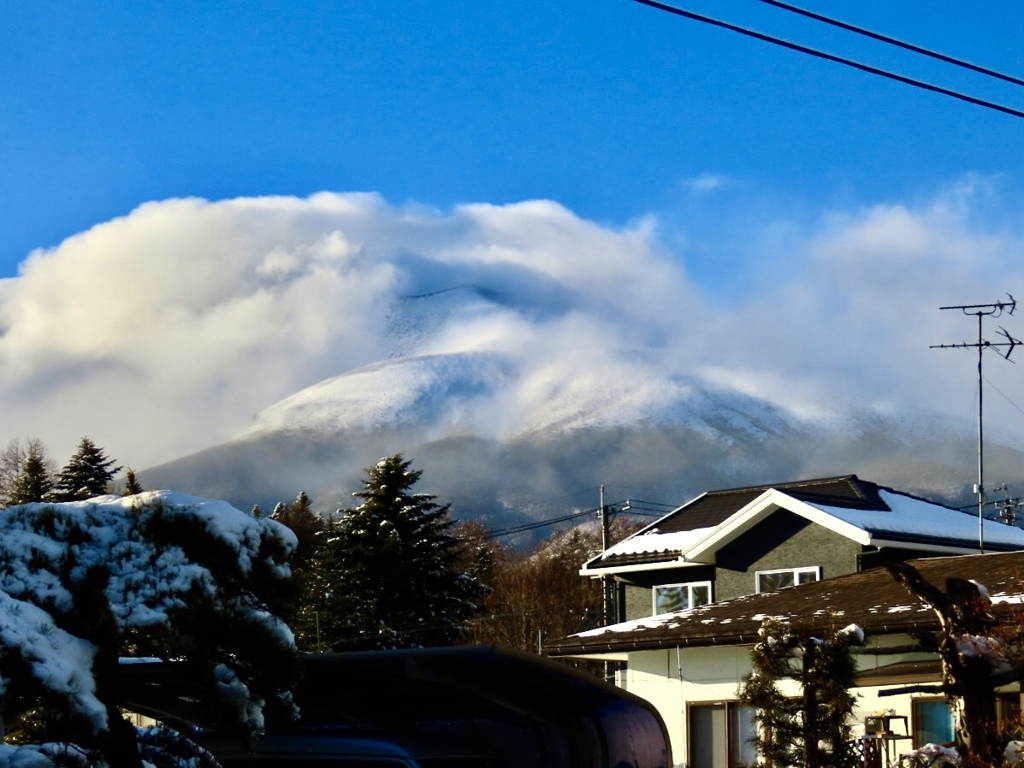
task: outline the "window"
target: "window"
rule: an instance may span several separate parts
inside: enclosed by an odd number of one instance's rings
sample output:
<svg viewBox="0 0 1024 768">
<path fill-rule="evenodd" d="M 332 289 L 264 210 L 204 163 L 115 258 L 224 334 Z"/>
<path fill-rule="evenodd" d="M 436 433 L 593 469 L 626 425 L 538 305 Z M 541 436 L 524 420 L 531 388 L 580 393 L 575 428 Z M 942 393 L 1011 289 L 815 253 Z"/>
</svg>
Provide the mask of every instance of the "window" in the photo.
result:
<svg viewBox="0 0 1024 768">
<path fill-rule="evenodd" d="M 821 577 L 821 568 L 817 566 L 806 567 L 760 571 L 756 571 L 756 589 L 757 593 L 775 591 L 787 587 L 819 581 Z"/>
<path fill-rule="evenodd" d="M 1021 717 L 1022 713 L 1021 702 L 1021 694 L 1016 693 L 1000 693 L 996 694 L 996 704 L 997 724 L 999 729 L 1002 730 L 1017 727 L 1022 723 Z"/>
<path fill-rule="evenodd" d="M 757 761 L 753 740 L 756 730 L 753 709 L 737 702 L 721 702 L 712 704 L 698 704 L 689 706 L 688 739 L 690 758 L 689 768 L 736 768 L 755 765 Z"/>
<path fill-rule="evenodd" d="M 931 699 L 919 698 L 912 700 L 912 726 L 913 744 L 915 748 L 920 748 L 929 743 L 942 744 L 954 741 L 952 713 L 948 704 L 944 699 Z"/>
<path fill-rule="evenodd" d="M 654 615 L 686 610 L 700 606 L 707 605 L 712 602 L 712 589 L 710 581 L 662 585 L 653 588 Z"/>
</svg>

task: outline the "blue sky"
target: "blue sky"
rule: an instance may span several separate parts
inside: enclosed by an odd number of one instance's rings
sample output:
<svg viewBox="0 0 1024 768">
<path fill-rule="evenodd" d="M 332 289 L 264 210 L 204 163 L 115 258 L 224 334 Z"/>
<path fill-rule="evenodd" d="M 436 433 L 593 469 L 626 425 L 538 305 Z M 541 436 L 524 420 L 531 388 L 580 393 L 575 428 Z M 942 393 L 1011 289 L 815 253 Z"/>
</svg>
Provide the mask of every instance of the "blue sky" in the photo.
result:
<svg viewBox="0 0 1024 768">
<path fill-rule="evenodd" d="M 5 3 L 0 38 L 0 276 L 10 276 L 32 248 L 47 247 L 149 200 L 192 195 L 208 198 L 360 190 L 379 192 L 394 203 L 416 202 L 443 208 L 462 202 L 552 198 L 585 217 L 616 224 L 653 211 L 714 253 L 693 252 L 691 265 L 714 282 L 721 262 L 744 257 L 716 239 L 752 212 L 799 221 L 830 209 L 919 198 L 965 173 L 1005 176 L 1003 192 L 1020 189 L 1022 121 L 899 85 L 621 0 L 549 2 L 279 2 Z M 981 11 L 953 1 L 907 7 L 887 2 L 808 2 L 806 7 L 1001 70 L 1024 74 L 1024 7 L 1009 1 L 987 3 Z M 1024 108 L 1024 92 L 883 47 L 749 0 L 741 3 L 690 2 L 684 7 Z M 701 194 L 689 184 L 697 178 L 727 180 L 731 187 Z"/>
<path fill-rule="evenodd" d="M 600 322 L 620 322 L 596 335 L 674 359 L 672 373 L 699 365 L 711 379 L 801 410 L 824 393 L 892 413 L 904 402 L 971 420 L 974 385 L 970 360 L 926 347 L 971 335 L 970 320 L 941 316 L 939 305 L 997 300 L 1010 291 L 1024 299 L 1024 121 L 868 75 L 622 0 L 393 2 L 0 2 L 0 440 L 36 433 L 61 451 L 86 433 L 137 467 L 241 434 L 256 412 L 306 386 L 387 354 L 379 326 L 324 324 L 331 307 L 356 305 L 360 290 L 384 308 L 410 286 L 433 284 L 439 274 L 473 275 L 499 251 L 528 272 L 525 294 L 554 279 L 600 319 L 565 347 L 592 341 Z M 1024 75 L 1024 5 L 1004 0 L 971 7 L 948 0 L 913 6 L 875 0 L 807 0 L 805 7 L 1011 74 Z M 690 9 L 1024 110 L 1024 91 L 822 26 L 759 2 L 690 1 Z M 451 350 L 485 346 L 489 330 L 470 324 L 446 338 Z M 1015 399 L 1014 366 L 991 366 L 994 382 Z M 620 268 L 625 253 L 646 276 L 631 287 Z M 558 367 L 560 349 L 528 351 Z M 314 287 L 303 282 L 327 264 L 329 276 Z M 345 266 L 364 247 L 372 266 Z M 511 322 L 501 336 L 505 343 L 523 329 Z M 553 205 L 514 207 L 539 198 Z M 174 203 L 190 196 L 211 204 Z M 549 234 L 561 250 L 544 250 Z"/>
</svg>

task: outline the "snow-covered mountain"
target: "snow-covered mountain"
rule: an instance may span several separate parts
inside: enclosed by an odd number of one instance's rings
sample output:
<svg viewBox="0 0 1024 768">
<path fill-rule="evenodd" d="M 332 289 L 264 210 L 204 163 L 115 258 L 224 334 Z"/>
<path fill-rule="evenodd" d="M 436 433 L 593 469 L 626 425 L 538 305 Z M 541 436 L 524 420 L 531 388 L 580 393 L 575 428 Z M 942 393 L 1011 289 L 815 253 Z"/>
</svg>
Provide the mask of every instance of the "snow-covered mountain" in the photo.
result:
<svg viewBox="0 0 1024 768">
<path fill-rule="evenodd" d="M 496 528 L 596 504 L 601 483 L 616 498 L 632 497 L 673 504 L 708 488 L 852 473 L 906 490 L 947 499 L 964 498 L 972 480 L 974 453 L 971 438 L 933 414 L 890 410 L 803 396 L 797 383 L 778 397 L 753 390 L 748 380 L 708 367 L 688 373 L 665 361 L 665 347 L 630 345 L 593 331 L 575 337 L 593 340 L 592 348 L 565 344 L 565 327 L 589 318 L 574 317 L 573 303 L 554 287 L 516 302 L 513 283 L 498 291 L 494 286 L 465 285 L 399 298 L 388 311 L 379 360 L 320 381 L 262 410 L 249 429 L 234 440 L 141 473 L 147 487 L 170 487 L 229 500 L 240 506 L 270 506 L 306 490 L 321 510 L 346 505 L 361 476 L 361 469 L 383 455 L 401 451 L 425 472 L 421 490 L 455 501 L 455 516 L 482 518 Z M 1019 453 L 1006 449 L 992 453 L 991 473 L 1011 482 L 1022 465 Z"/>
</svg>

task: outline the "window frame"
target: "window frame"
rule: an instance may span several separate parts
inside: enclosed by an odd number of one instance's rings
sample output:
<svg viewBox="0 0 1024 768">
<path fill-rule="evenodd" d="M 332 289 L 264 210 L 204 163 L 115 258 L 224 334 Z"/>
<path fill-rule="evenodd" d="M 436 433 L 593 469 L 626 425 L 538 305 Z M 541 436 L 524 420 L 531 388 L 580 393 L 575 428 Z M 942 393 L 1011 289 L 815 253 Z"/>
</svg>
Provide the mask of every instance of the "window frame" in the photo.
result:
<svg viewBox="0 0 1024 768">
<path fill-rule="evenodd" d="M 708 594 L 708 602 L 704 604 L 711 604 L 715 602 L 713 584 L 712 580 L 704 580 L 666 584 L 661 584 L 653 586 L 651 591 L 652 601 L 652 615 L 663 615 L 675 611 L 669 611 L 659 612 L 658 603 L 658 590 L 662 589 L 687 587 L 688 601 L 689 607 L 682 610 L 690 610 L 697 606 L 693 606 L 693 588 L 706 587 Z"/>
<path fill-rule="evenodd" d="M 792 586 L 797 586 L 801 583 L 798 577 L 800 573 L 813 573 L 815 576 L 814 582 L 821 581 L 823 576 L 823 570 L 821 566 L 802 566 L 797 567 L 759 570 L 755 571 L 755 590 L 757 594 L 762 593 L 761 582 L 761 577 L 768 575 L 792 573 L 794 578 L 794 582 Z M 776 590 L 763 590 L 766 592 Z"/>
</svg>

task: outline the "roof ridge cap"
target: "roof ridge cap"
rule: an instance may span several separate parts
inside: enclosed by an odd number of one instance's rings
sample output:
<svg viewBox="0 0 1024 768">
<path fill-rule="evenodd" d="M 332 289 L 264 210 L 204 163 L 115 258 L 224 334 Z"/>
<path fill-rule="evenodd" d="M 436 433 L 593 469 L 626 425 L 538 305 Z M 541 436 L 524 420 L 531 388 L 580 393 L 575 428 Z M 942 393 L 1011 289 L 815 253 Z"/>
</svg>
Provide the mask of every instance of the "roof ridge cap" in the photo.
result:
<svg viewBox="0 0 1024 768">
<path fill-rule="evenodd" d="M 703 495 L 739 493 L 744 492 L 750 492 L 760 490 L 764 491 L 776 489 L 785 491 L 797 488 L 828 484 L 843 480 L 852 480 L 860 483 L 871 482 L 862 480 L 855 474 L 849 474 L 829 477 L 751 485 L 707 491 Z"/>
</svg>

